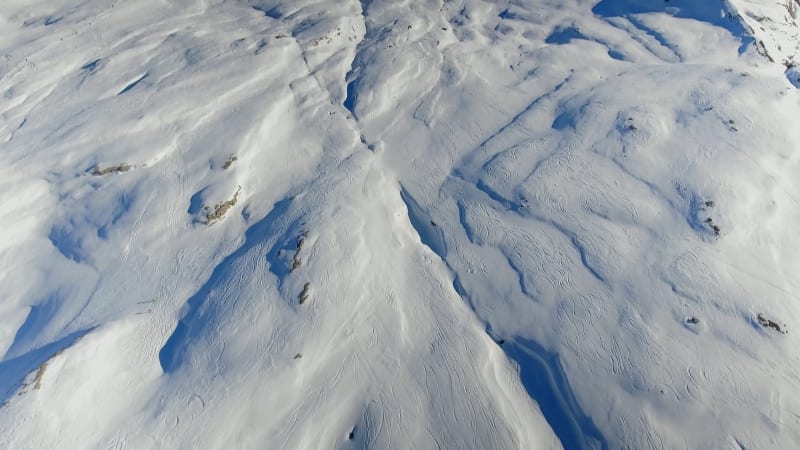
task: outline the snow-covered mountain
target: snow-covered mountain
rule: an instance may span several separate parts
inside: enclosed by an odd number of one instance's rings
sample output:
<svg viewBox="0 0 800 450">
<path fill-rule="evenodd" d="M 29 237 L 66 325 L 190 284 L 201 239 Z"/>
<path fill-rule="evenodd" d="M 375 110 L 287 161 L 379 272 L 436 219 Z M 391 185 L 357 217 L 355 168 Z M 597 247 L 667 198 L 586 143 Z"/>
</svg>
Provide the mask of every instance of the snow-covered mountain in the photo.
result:
<svg viewBox="0 0 800 450">
<path fill-rule="evenodd" d="M 398 0 L 3 0 L 0 4 L 0 206 L 0 396 L 0 448 L 17 449 L 264 449 L 348 448 L 439 449 L 794 449 L 800 441 L 799 238 L 794 226 L 800 221 L 800 47 L 797 0 Z"/>
</svg>

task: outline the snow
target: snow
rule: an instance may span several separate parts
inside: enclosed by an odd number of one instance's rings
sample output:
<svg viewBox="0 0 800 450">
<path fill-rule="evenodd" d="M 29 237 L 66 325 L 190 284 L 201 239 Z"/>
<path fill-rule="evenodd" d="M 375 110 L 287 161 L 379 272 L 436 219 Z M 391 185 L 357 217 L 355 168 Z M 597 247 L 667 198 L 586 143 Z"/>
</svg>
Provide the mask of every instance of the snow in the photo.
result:
<svg viewBox="0 0 800 450">
<path fill-rule="evenodd" d="M 0 307 L 0 448 L 792 448 L 800 439 L 800 364 L 796 326 L 799 321 L 795 223 L 800 219 L 798 131 L 797 8 L 790 2 L 602 0 L 424 1 L 220 0 L 65 1 L 7 0 L 0 5 L 0 46 L 3 50 L 0 114 L 0 279 L 5 288 Z"/>
</svg>

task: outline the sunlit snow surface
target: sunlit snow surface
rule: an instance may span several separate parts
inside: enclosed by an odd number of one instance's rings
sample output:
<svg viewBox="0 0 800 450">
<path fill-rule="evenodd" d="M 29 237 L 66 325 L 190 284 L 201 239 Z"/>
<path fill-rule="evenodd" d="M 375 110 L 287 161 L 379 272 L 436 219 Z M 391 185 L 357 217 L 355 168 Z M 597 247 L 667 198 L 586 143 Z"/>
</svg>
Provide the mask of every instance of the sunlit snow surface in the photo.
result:
<svg viewBox="0 0 800 450">
<path fill-rule="evenodd" d="M 0 282 L 0 449 L 143 448 L 652 449 L 794 449 L 800 440 L 800 256 L 800 126 L 797 9 L 789 2 L 662 0 L 399 1 L 227 0 L 5 0 L 0 3 Z"/>
</svg>

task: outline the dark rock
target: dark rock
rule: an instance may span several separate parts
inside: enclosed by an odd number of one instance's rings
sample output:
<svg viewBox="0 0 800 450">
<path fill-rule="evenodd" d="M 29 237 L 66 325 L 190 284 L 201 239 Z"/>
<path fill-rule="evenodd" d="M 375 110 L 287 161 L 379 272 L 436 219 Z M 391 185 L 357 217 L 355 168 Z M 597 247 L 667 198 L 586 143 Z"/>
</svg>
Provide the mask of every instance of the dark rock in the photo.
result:
<svg viewBox="0 0 800 450">
<path fill-rule="evenodd" d="M 757 314 L 757 320 L 760 325 L 765 328 L 770 328 L 778 332 L 783 334 L 787 334 L 788 332 L 776 322 L 772 320 L 766 318 L 760 313 Z"/>
</svg>

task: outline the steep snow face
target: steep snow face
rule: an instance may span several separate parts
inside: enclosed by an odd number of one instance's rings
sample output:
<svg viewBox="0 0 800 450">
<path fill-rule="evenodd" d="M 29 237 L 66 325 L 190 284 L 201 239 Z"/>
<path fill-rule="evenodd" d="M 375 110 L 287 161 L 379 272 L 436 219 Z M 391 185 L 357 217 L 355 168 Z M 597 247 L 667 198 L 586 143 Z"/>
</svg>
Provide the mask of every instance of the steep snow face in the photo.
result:
<svg viewBox="0 0 800 450">
<path fill-rule="evenodd" d="M 747 0 L 737 0 L 736 5 L 749 32 L 758 38 L 757 45 L 758 51 L 767 59 L 772 62 L 779 62 L 785 66 L 787 79 L 796 87 L 800 89 L 800 70 L 797 65 L 800 64 L 800 28 L 798 21 L 800 14 L 800 0 L 785 0 L 777 2 L 758 2 Z"/>
<path fill-rule="evenodd" d="M 1 267 L 5 295 L 0 303 L 0 447 L 20 448 L 790 448 L 800 441 L 797 276 L 798 166 L 800 95 L 797 90 L 795 6 L 791 3 L 620 0 L 438 1 L 190 0 L 119 2 L 96 0 L 73 2 L 7 0 L 0 7 L 0 40 L 4 53 L 0 131 Z"/>
</svg>

